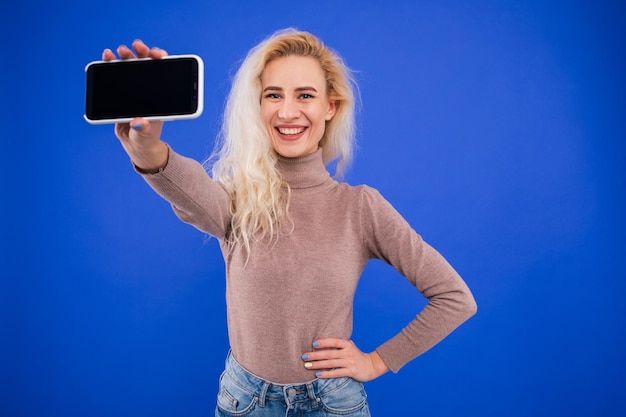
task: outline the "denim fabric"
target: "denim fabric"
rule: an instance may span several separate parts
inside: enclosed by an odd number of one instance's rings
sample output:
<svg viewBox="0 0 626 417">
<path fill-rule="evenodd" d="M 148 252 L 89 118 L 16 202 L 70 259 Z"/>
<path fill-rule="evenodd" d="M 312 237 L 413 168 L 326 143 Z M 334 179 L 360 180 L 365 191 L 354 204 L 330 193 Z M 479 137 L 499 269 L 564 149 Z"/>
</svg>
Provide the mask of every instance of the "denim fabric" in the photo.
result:
<svg viewBox="0 0 626 417">
<path fill-rule="evenodd" d="M 324 417 L 329 416 L 370 417 L 365 391 L 362 383 L 350 378 L 318 379 L 303 384 L 276 384 L 262 379 L 245 370 L 229 353 L 226 362 L 226 367 L 220 378 L 220 384 L 215 417 L 238 417 L 242 416 L 257 417 L 273 417 L 277 416 L 294 417 Z"/>
</svg>

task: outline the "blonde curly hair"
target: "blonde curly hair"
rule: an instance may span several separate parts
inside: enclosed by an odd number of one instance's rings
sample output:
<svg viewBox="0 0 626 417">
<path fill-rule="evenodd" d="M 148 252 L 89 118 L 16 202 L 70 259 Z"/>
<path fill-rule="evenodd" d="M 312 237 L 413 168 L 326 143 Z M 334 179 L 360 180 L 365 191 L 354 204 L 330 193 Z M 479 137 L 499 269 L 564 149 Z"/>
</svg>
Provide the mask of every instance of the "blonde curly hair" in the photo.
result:
<svg viewBox="0 0 626 417">
<path fill-rule="evenodd" d="M 240 243 L 250 255 L 250 242 L 276 239 L 281 225 L 288 217 L 290 190 L 288 184 L 284 183 L 276 166 L 278 156 L 272 148 L 269 136 L 261 118 L 261 79 L 266 64 L 278 58 L 288 56 L 303 56 L 315 58 L 320 64 L 326 79 L 328 99 L 336 102 L 336 112 L 333 118 L 327 122 L 324 135 L 320 142 L 324 164 L 337 160 L 335 176 L 341 176 L 351 161 L 355 140 L 355 95 L 356 87 L 350 70 L 339 55 L 323 44 L 321 40 L 309 33 L 291 29 L 285 29 L 275 33 L 250 50 L 235 75 L 225 108 L 222 125 L 215 152 L 206 162 L 211 171 L 213 179 L 223 185 L 232 197 L 230 211 L 232 216 L 230 233 L 228 237 L 231 249 Z"/>
</svg>

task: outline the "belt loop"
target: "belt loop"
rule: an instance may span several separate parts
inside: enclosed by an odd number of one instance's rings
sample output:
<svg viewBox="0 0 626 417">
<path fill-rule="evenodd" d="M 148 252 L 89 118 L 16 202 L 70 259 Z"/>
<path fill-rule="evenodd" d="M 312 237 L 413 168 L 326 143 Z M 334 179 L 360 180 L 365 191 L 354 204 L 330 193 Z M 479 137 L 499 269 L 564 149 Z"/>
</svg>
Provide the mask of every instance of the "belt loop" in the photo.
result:
<svg viewBox="0 0 626 417">
<path fill-rule="evenodd" d="M 265 403 L 267 392 L 271 384 L 269 382 L 265 381 L 264 381 L 259 397 L 259 406 L 261 407 L 265 407 Z"/>
<path fill-rule="evenodd" d="M 310 382 L 306 384 L 308 396 L 311 401 L 312 405 L 312 409 L 317 409 L 318 405 L 318 403 L 313 385 L 314 384 Z"/>
</svg>

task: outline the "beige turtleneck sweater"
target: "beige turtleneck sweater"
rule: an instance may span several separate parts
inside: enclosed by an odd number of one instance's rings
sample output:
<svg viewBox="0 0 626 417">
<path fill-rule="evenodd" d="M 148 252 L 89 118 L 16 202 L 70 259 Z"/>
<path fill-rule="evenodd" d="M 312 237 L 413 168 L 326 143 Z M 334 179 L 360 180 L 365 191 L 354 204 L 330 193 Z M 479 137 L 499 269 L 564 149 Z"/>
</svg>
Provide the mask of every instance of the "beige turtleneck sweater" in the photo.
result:
<svg viewBox="0 0 626 417">
<path fill-rule="evenodd" d="M 425 242 L 377 191 L 367 186 L 352 186 L 332 180 L 322 161 L 321 150 L 311 155 L 295 159 L 279 158 L 278 165 L 283 178 L 291 187 L 290 213 L 294 225 L 287 224 L 276 242 L 269 246 L 252 243 L 251 256 L 246 265 L 246 253 L 239 247 L 230 252 L 224 239 L 229 228 L 229 195 L 220 185 L 212 181 L 201 165 L 170 150 L 168 165 L 161 172 L 143 176 L 153 189 L 171 203 L 180 219 L 219 239 L 226 264 L 228 332 L 233 355 L 242 366 L 259 377 L 278 383 L 293 383 L 313 380 L 315 371 L 304 369 L 301 354 L 311 350 L 312 342 L 322 338 L 350 338 L 352 333 L 353 297 L 361 274 L 369 259 L 380 258 L 397 269 L 428 299 L 428 303 L 410 323 L 395 336 L 378 347 L 377 352 L 388 367 L 395 373 L 405 364 L 433 346 L 476 312 L 476 304 L 466 284 L 442 256 Z"/>
</svg>

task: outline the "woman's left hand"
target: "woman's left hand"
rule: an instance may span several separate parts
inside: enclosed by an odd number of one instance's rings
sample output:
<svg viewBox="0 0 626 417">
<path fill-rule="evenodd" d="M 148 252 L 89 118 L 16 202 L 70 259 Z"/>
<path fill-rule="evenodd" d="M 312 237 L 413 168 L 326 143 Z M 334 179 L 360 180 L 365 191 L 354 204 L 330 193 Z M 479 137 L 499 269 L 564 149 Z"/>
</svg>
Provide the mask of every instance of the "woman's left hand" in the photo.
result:
<svg viewBox="0 0 626 417">
<path fill-rule="evenodd" d="M 369 381 L 375 379 L 389 370 L 376 351 L 369 353 L 365 353 L 359 350 L 355 344 L 349 340 L 329 338 L 327 339 L 321 339 L 313 343 L 314 351 L 304 353 L 302 356 L 305 368 L 312 370 L 320 370 L 316 373 L 316 377 L 323 378 L 350 377 L 358 381 L 363 382 Z"/>
</svg>

